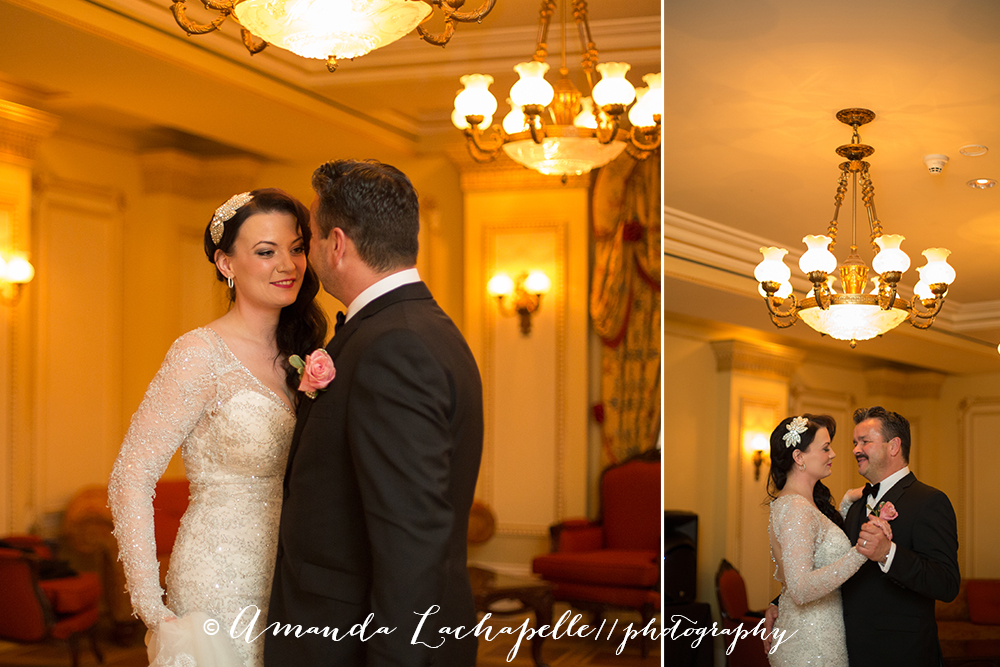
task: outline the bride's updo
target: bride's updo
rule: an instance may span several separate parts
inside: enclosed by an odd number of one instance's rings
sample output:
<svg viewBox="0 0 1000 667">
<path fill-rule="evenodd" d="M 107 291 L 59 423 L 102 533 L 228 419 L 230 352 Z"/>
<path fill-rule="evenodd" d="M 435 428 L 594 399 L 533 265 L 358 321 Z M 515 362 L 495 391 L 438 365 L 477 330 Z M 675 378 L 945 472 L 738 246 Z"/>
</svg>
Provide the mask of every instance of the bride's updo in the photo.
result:
<svg viewBox="0 0 1000 667">
<path fill-rule="evenodd" d="M 215 264 L 215 254 L 217 249 L 228 255 L 233 252 L 233 246 L 243 223 L 254 214 L 283 212 L 293 216 L 301 234 L 307 256 L 311 238 L 308 209 L 299 201 L 281 190 L 273 188 L 263 188 L 233 198 L 217 211 L 204 233 L 204 248 L 209 261 Z M 296 301 L 281 310 L 276 333 L 276 341 L 280 356 L 284 357 L 286 384 L 294 390 L 299 384 L 298 372 L 286 359 L 295 354 L 304 357 L 325 344 L 327 319 L 315 299 L 321 285 L 313 269 L 307 265 Z M 216 279 L 225 283 L 226 277 L 216 268 Z M 229 289 L 230 302 L 235 301 L 235 287 Z"/>
<path fill-rule="evenodd" d="M 798 431 L 797 443 L 795 437 L 785 437 L 791 433 L 789 428 L 796 416 L 789 417 L 781 421 L 770 436 L 770 471 L 768 477 L 768 494 L 773 500 L 785 486 L 789 472 L 795 464 L 793 453 L 796 450 L 806 451 L 812 443 L 819 429 L 826 428 L 832 441 L 836 431 L 836 422 L 830 415 L 820 415 L 804 414 L 800 416 L 806 420 L 804 431 Z M 839 527 L 844 528 L 844 522 L 839 512 L 833 505 L 831 491 L 818 479 L 813 489 L 813 500 L 818 509 Z"/>
</svg>

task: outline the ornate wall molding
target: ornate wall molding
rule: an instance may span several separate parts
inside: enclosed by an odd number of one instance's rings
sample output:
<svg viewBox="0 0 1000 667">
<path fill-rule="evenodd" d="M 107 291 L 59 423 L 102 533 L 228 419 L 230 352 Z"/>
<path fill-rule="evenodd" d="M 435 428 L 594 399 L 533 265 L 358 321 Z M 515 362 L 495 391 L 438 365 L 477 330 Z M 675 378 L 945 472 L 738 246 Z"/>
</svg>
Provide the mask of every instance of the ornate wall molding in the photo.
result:
<svg viewBox="0 0 1000 667">
<path fill-rule="evenodd" d="M 547 236 L 553 239 L 556 253 L 552 260 L 556 269 L 551 277 L 553 289 L 546 304 L 547 308 L 553 310 L 556 322 L 555 331 L 556 362 L 555 367 L 555 442 L 554 517 L 560 520 L 564 515 L 566 487 L 564 466 L 567 446 L 565 431 L 565 379 L 567 360 L 566 348 L 568 295 L 566 281 L 567 225 L 563 222 L 544 224 L 517 222 L 501 222 L 484 225 L 482 237 L 482 254 L 484 258 L 482 284 L 488 282 L 489 275 L 497 266 L 497 239 L 505 234 L 514 233 L 538 234 L 543 242 Z M 495 330 L 498 316 L 493 303 L 481 311 L 483 331 L 487 332 L 482 371 L 485 398 L 491 395 L 498 369 L 495 351 Z M 495 435 L 489 425 L 500 416 L 495 414 L 492 400 L 484 400 L 485 419 L 487 426 L 484 441 L 482 464 L 482 492 L 487 501 L 493 503 L 495 490 L 494 469 Z M 547 526 L 540 529 L 533 525 L 502 522 L 497 527 L 498 534 L 519 535 L 547 535 Z M 560 302 L 553 303 L 552 295 L 560 295 Z"/>
<path fill-rule="evenodd" d="M 34 161 L 39 143 L 50 136 L 58 126 L 59 120 L 57 116 L 16 103 L 0 99 L 0 160 L 30 166 Z"/>
<path fill-rule="evenodd" d="M 753 343 L 735 340 L 715 341 L 710 343 L 716 358 L 718 372 L 737 372 L 770 379 L 789 381 L 797 368 L 806 356 L 806 352 L 774 344 L 762 343 Z"/>
<path fill-rule="evenodd" d="M 254 189 L 263 164 L 261 160 L 247 156 L 231 157 L 202 157 L 174 149 L 165 149 L 143 153 L 139 158 L 144 194 L 167 194 L 196 199 L 213 199 L 224 200 L 237 193 Z"/>
<path fill-rule="evenodd" d="M 944 374 L 930 371 L 910 372 L 886 368 L 878 368 L 864 372 L 868 396 L 886 396 L 905 399 L 917 399 L 921 398 L 936 399 L 940 397 L 941 388 L 947 376 Z"/>
<path fill-rule="evenodd" d="M 963 399 L 959 405 L 958 416 L 959 447 L 955 455 L 958 460 L 964 483 L 956 496 L 951 498 L 957 515 L 959 533 L 964 539 L 965 544 L 960 552 L 963 570 L 969 572 L 965 576 L 987 576 L 976 572 L 976 548 L 977 538 L 981 528 L 991 532 L 995 527 L 977 517 L 977 513 L 986 507 L 978 507 L 974 501 L 977 488 L 977 465 L 984 465 L 976 460 L 976 422 L 978 417 L 993 418 L 1000 416 L 1000 398 L 992 397 L 985 398 L 976 397 Z M 995 441 L 995 431 L 991 431 L 990 439 Z M 990 475 L 993 470 L 987 470 L 983 475 Z"/>
</svg>

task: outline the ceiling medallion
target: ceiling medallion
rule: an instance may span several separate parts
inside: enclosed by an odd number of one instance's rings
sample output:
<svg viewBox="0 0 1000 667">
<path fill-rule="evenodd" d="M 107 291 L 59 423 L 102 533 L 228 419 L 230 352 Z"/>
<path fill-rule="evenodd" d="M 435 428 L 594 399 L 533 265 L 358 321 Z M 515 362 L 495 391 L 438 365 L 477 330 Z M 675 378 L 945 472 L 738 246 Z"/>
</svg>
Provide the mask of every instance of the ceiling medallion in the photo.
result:
<svg viewBox="0 0 1000 667">
<path fill-rule="evenodd" d="M 459 12 L 465 0 L 200 0 L 206 9 L 220 12 L 213 20 L 205 24 L 196 23 L 187 17 L 185 0 L 174 0 L 171 9 L 178 25 L 190 35 L 199 35 L 215 31 L 231 16 L 239 23 L 244 44 L 251 55 L 258 53 L 271 43 L 303 57 L 326 60 L 329 72 L 337 70 L 338 58 L 353 59 L 397 40 L 416 29 L 421 38 L 434 45 L 443 46 L 452 38 L 456 22 L 479 22 L 490 13 L 497 0 L 484 0 L 481 8 L 471 12 Z M 433 34 L 422 26 L 435 8 L 440 8 L 444 18 L 444 28 L 440 34 Z"/>
<path fill-rule="evenodd" d="M 898 282 L 910 265 L 910 259 L 899 247 L 904 238 L 900 235 L 884 235 L 875 207 L 873 186 L 865 158 L 874 153 L 874 148 L 861 143 L 858 128 L 874 119 L 875 113 L 865 109 L 844 109 L 837 114 L 837 119 L 853 128 L 852 142 L 836 149 L 837 154 L 849 161 L 841 163 L 833 217 L 825 235 L 810 235 L 803 239 L 808 249 L 799 260 L 799 267 L 814 286 L 801 301 L 792 294 L 790 269 L 782 262 L 787 250 L 775 247 L 761 248 L 764 259 L 755 269 L 754 276 L 760 283 L 759 292 L 764 297 L 772 322 L 779 328 L 789 327 L 799 319 L 822 334 L 841 340 L 848 340 L 853 349 L 858 340 L 867 340 L 883 334 L 905 321 L 920 329 L 929 329 L 942 306 L 948 289 L 955 278 L 955 270 L 946 262 L 950 251 L 942 248 L 933 248 L 922 251 L 928 263 L 917 269 L 920 279 L 914 288 L 915 297 L 909 302 L 897 293 Z M 878 275 L 871 290 L 866 292 L 868 281 L 868 267 L 858 254 L 856 214 L 859 176 L 863 204 L 867 212 L 874 255 L 871 266 Z M 849 255 L 840 266 L 832 252 L 837 238 L 839 213 L 849 182 L 852 189 L 852 242 Z M 839 271 L 842 293 L 834 291 L 834 270 Z"/>
</svg>

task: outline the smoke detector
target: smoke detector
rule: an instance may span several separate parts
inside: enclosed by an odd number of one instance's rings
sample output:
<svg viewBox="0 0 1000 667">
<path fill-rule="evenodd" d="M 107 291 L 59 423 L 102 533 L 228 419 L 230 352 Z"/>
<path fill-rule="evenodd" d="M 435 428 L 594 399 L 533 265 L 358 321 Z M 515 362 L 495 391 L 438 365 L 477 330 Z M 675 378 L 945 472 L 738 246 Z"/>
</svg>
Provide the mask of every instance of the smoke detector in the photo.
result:
<svg viewBox="0 0 1000 667">
<path fill-rule="evenodd" d="M 938 174 L 942 172 L 945 165 L 949 160 L 948 156 L 941 154 L 932 154 L 924 156 L 923 160 L 929 172 L 933 174 Z"/>
</svg>

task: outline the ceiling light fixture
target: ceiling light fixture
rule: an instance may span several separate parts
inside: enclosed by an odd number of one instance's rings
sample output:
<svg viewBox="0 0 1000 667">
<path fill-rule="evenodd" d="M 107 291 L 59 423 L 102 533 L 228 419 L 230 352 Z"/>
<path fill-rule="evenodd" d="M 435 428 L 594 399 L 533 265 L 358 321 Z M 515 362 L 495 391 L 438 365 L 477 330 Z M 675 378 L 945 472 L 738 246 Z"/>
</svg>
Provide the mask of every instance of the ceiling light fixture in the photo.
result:
<svg viewBox="0 0 1000 667">
<path fill-rule="evenodd" d="M 966 185 L 972 188 L 985 190 L 994 187 L 997 183 L 997 181 L 993 179 L 981 178 L 979 179 L 974 179 L 967 182 Z"/>
<path fill-rule="evenodd" d="M 303 57 L 326 60 L 329 72 L 336 71 L 338 58 L 353 59 L 399 39 L 415 28 L 422 39 L 434 45 L 443 46 L 452 38 L 456 22 L 479 22 L 490 13 L 497 0 L 485 0 L 477 11 L 460 13 L 464 0 L 200 0 L 206 9 L 218 11 L 216 18 L 206 24 L 196 23 L 187 17 L 185 0 L 174 0 L 171 9 L 178 25 L 190 35 L 198 35 L 216 31 L 231 15 L 240 24 L 244 44 L 251 55 L 258 53 L 271 43 Z M 444 29 L 438 35 L 427 31 L 423 25 L 435 8 L 440 8 L 444 17 Z"/>
<path fill-rule="evenodd" d="M 478 162 L 489 162 L 497 157 L 501 149 L 518 163 L 547 175 L 581 175 L 606 164 L 631 145 L 635 157 L 643 160 L 659 147 L 663 98 L 660 73 L 645 75 L 643 79 L 647 86 L 637 90 L 624 78 L 631 66 L 626 63 L 598 63 L 598 54 L 590 32 L 586 0 L 573 0 L 573 16 L 579 30 L 582 52 L 582 68 L 586 76 L 589 93 L 585 98 L 570 79 L 566 64 L 567 0 L 563 0 L 562 57 L 559 79 L 554 87 L 543 78 L 550 66 L 544 61 L 548 54 L 547 35 L 556 0 L 542 0 L 538 37 L 532 61 L 518 64 L 513 68 L 521 77 L 510 90 L 511 110 L 500 125 L 491 125 L 498 101 L 488 89 L 493 80 L 490 75 L 470 74 L 459 79 L 465 87 L 456 97 L 451 121 L 466 134 L 470 154 Z M 628 132 L 620 128 L 622 117 L 635 99 L 635 104 L 627 114 L 632 129 Z M 595 68 L 603 78 L 595 85 L 593 78 Z"/>
<path fill-rule="evenodd" d="M 756 267 L 754 275 L 759 282 L 772 322 L 779 328 L 789 327 L 800 319 L 822 334 L 841 340 L 849 340 L 853 349 L 858 340 L 867 340 L 893 329 L 905 320 L 918 329 L 929 329 L 942 306 L 946 294 L 955 277 L 955 270 L 947 263 L 948 249 L 934 248 L 923 251 L 928 263 L 917 269 L 920 279 L 914 288 L 915 295 L 909 303 L 897 293 L 898 282 L 910 265 L 910 258 L 898 247 L 905 237 L 898 235 L 884 235 L 874 204 L 874 188 L 869 173 L 869 163 L 863 160 L 874 153 L 874 148 L 861 143 L 858 128 L 874 119 L 875 114 L 867 109 L 844 109 L 837 113 L 837 120 L 854 128 L 851 143 L 837 148 L 836 152 L 848 161 L 841 164 L 833 217 L 825 235 L 806 236 L 803 240 L 808 248 L 799 261 L 799 267 L 814 287 L 800 302 L 792 293 L 790 269 L 782 263 L 787 250 L 774 247 L 760 249 L 765 259 Z M 844 293 L 838 294 L 832 288 L 833 277 L 829 275 L 839 266 L 832 251 L 837 237 L 839 212 L 848 187 L 848 181 L 852 182 L 852 242 L 850 254 L 838 269 Z M 865 294 L 868 267 L 857 253 L 857 200 L 859 175 L 863 203 L 868 215 L 874 254 L 872 267 L 879 277 L 875 288 Z M 779 310 L 789 298 L 791 302 L 785 311 Z"/>
</svg>

